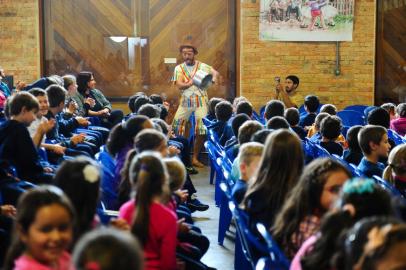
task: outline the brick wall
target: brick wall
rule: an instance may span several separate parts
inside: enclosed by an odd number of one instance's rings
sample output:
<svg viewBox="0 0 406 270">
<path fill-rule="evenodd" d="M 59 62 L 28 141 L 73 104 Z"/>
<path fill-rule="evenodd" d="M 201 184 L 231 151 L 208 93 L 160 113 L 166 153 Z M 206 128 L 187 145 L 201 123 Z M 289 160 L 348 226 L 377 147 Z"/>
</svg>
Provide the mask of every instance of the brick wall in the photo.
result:
<svg viewBox="0 0 406 270">
<path fill-rule="evenodd" d="M 312 93 L 318 95 L 323 103 L 332 103 L 341 109 L 350 104 L 372 104 L 374 97 L 375 43 L 375 0 L 357 0 L 355 4 L 355 14 L 353 38 L 353 42 L 341 42 L 341 75 L 334 76 L 336 53 L 335 43 L 309 42 L 272 42 L 259 40 L 259 15 L 260 1 L 244 0 L 241 3 L 241 39 L 240 70 L 241 74 L 240 93 L 250 99 L 257 108 L 267 102 L 274 87 L 274 77 L 279 75 L 283 78 L 291 73 L 299 76 L 301 81 L 298 93 L 302 96 Z"/>
<path fill-rule="evenodd" d="M 39 22 L 39 17 L 38 0 L 0 0 L 0 64 L 5 70 L 7 75 L 14 75 L 14 82 L 21 81 L 31 82 L 37 79 L 40 75 Z"/>
</svg>

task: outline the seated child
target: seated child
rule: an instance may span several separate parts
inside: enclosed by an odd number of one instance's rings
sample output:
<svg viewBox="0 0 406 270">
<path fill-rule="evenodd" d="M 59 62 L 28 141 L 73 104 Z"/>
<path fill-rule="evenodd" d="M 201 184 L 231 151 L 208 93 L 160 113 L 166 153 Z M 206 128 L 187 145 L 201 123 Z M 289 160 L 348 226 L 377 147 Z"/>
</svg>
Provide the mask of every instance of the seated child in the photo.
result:
<svg viewBox="0 0 406 270">
<path fill-rule="evenodd" d="M 238 144 L 238 131 L 240 126 L 247 121 L 250 120 L 249 116 L 248 116 L 244 113 L 240 114 L 237 114 L 232 120 L 231 125 L 233 132 L 234 136 L 226 142 L 225 146 L 225 150 L 226 152 L 229 148 L 234 146 Z"/>
<path fill-rule="evenodd" d="M 253 112 L 253 107 L 251 103 L 247 101 L 242 101 L 238 103 L 236 109 L 235 114 L 239 114 L 243 113 L 247 115 L 248 117 L 252 118 Z"/>
<path fill-rule="evenodd" d="M 295 108 L 290 108 L 285 110 L 285 114 L 284 116 L 287 121 L 289 124 L 291 129 L 303 140 L 304 140 L 307 135 L 307 133 L 299 123 L 300 118 L 299 111 Z M 314 117 L 316 116 L 314 113 Z"/>
<path fill-rule="evenodd" d="M 350 164 L 350 163 L 355 165 L 358 166 L 363 156 L 362 151 L 359 145 L 358 138 L 358 134 L 362 127 L 363 126 L 357 125 L 352 127 L 347 131 L 347 135 L 348 149 L 344 150 L 343 154 L 343 158 L 346 162 Z"/>
<path fill-rule="evenodd" d="M 278 100 L 271 100 L 266 104 L 264 114 L 264 119 L 267 121 L 271 119 L 271 118 L 275 116 L 279 116 L 283 117 L 284 115 L 285 106 L 284 103 Z"/>
<path fill-rule="evenodd" d="M 284 250 L 289 259 L 292 259 L 301 246 L 307 239 L 318 231 L 320 227 L 320 222 L 326 212 L 333 208 L 338 198 L 344 183 L 351 177 L 351 173 L 340 163 L 334 160 L 326 158 L 316 159 L 306 166 L 297 184 L 289 195 L 281 211 L 278 213 L 274 224 L 272 230 L 274 238 Z"/>
<path fill-rule="evenodd" d="M 145 270 L 164 269 L 173 270 L 177 269 L 176 255 L 177 233 L 177 220 L 176 216 L 165 204 L 169 189 L 166 168 L 162 161 L 162 157 L 156 153 L 147 151 L 138 155 L 132 160 L 129 173 L 133 188 L 136 193 L 134 200 L 130 200 L 121 207 L 119 213 L 119 217 L 125 219 L 131 226 L 131 232 L 139 240 L 144 252 L 144 260 L 146 264 Z"/>
<path fill-rule="evenodd" d="M 406 144 L 402 144 L 395 147 L 390 153 L 388 159 L 388 165 L 385 169 L 382 178 L 387 181 L 391 183 L 406 197 Z"/>
<path fill-rule="evenodd" d="M 321 137 L 320 130 L 320 126 L 321 122 L 325 117 L 329 116 L 329 114 L 320 112 L 317 116 L 316 115 L 315 121 L 311 128 L 308 131 L 307 137 L 313 142 L 317 142 L 320 141 Z"/>
<path fill-rule="evenodd" d="M 380 126 L 371 125 L 367 125 L 362 128 L 359 132 L 358 137 L 359 144 L 364 156 L 358 166 L 358 170 L 360 171 L 363 176 L 370 177 L 374 175 L 381 176 L 385 167 L 384 164 L 379 162 L 379 158 L 387 158 L 391 147 L 388 141 L 387 131 L 384 127 Z"/>
<path fill-rule="evenodd" d="M 21 196 L 17 206 L 16 228 L 14 237 L 14 241 L 10 247 L 9 252 L 3 269 L 28 270 L 36 269 L 41 270 L 52 270 L 54 269 L 67 270 L 71 269 L 70 260 L 70 256 L 68 252 L 72 239 L 75 215 L 75 212 L 69 200 L 58 187 L 51 186 L 41 186 L 28 191 Z"/>
<path fill-rule="evenodd" d="M 381 105 L 381 108 L 385 109 L 388 113 L 390 115 L 390 119 L 391 121 L 395 119 L 396 119 L 396 105 L 393 103 L 385 103 Z"/>
<path fill-rule="evenodd" d="M 206 116 L 206 119 L 210 121 L 212 121 L 216 120 L 215 108 L 217 104 L 225 100 L 224 99 L 215 97 L 214 97 L 210 99 L 208 103 L 208 112 Z"/>
<path fill-rule="evenodd" d="M 390 124 L 391 129 L 392 129 L 398 133 L 399 135 L 404 136 L 406 135 L 406 103 L 400 103 L 396 108 L 396 114 L 398 118 L 397 119 L 393 119 Z"/>
<path fill-rule="evenodd" d="M 339 156 L 342 156 L 343 152 L 343 148 L 340 144 L 336 142 L 337 139 L 341 133 L 341 129 L 342 127 L 340 118 L 336 116 L 326 116 L 322 121 L 320 125 L 320 132 L 322 137 L 319 143 L 322 147 L 326 149 L 331 155 L 335 154 Z"/>
<path fill-rule="evenodd" d="M 309 95 L 305 97 L 304 103 L 304 107 L 306 111 L 306 115 L 300 116 L 299 126 L 305 129 L 309 129 L 313 124 L 317 115 L 317 111 L 320 104 L 318 97 L 313 95 Z"/>
<path fill-rule="evenodd" d="M 143 104 L 139 109 L 137 113 L 137 115 L 143 115 L 149 118 L 150 119 L 156 118 L 160 118 L 160 115 L 161 111 L 157 105 L 151 104 Z"/>
<path fill-rule="evenodd" d="M 216 120 L 212 125 L 207 128 L 211 129 L 213 131 L 214 135 L 218 140 L 218 143 L 222 146 L 224 146 L 227 141 L 228 140 L 233 136 L 233 132 L 231 127 L 229 123 L 228 122 L 232 115 L 233 111 L 232 112 L 233 109 L 231 103 L 227 101 L 223 101 L 219 103 L 218 103 L 215 108 Z"/>
<path fill-rule="evenodd" d="M 84 235 L 77 244 L 73 252 L 72 259 L 75 269 L 80 270 L 89 270 L 93 269 L 102 270 L 142 270 L 143 268 L 142 250 L 138 242 L 131 234 L 117 230 L 104 228 L 102 229 L 94 230 Z"/>
<path fill-rule="evenodd" d="M 266 126 L 267 129 L 271 129 L 275 130 L 280 129 L 288 129 L 290 128 L 289 124 L 285 118 L 281 116 L 275 116 L 273 117 L 267 121 Z"/>
<path fill-rule="evenodd" d="M 241 203 L 245 195 L 246 189 L 247 191 L 248 182 L 251 181 L 252 177 L 256 175 L 262 154 L 264 146 L 262 144 L 253 142 L 249 142 L 244 144 L 240 147 L 239 156 L 239 160 L 240 178 L 235 183 L 232 190 L 232 195 L 238 205 Z"/>
<path fill-rule="evenodd" d="M 19 178 L 35 183 L 52 183 L 52 174 L 48 174 L 49 170 L 40 164 L 37 150 L 31 138 L 27 128 L 36 118 L 36 114 L 39 109 L 39 105 L 35 97 L 31 94 L 27 92 L 20 92 L 11 97 L 11 98 L 8 102 L 9 119 L 0 125 L 0 159 L 9 162 L 9 165 L 14 166 Z"/>
</svg>

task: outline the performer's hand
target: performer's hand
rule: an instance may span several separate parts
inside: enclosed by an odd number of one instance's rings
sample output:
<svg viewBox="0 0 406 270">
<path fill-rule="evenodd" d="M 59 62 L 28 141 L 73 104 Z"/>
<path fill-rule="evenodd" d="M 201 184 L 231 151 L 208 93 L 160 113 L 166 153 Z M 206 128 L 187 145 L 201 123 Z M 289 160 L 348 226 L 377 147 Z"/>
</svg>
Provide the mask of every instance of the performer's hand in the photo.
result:
<svg viewBox="0 0 406 270">
<path fill-rule="evenodd" d="M 278 83 L 280 84 L 277 84 L 275 90 L 278 95 L 282 90 L 283 92 L 283 88 L 282 84 Z"/>
</svg>

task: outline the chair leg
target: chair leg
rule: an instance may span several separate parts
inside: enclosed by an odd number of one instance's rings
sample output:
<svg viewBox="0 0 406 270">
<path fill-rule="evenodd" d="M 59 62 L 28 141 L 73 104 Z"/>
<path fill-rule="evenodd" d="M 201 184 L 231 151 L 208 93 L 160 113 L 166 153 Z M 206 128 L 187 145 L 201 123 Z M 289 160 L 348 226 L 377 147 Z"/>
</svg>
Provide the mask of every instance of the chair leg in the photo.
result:
<svg viewBox="0 0 406 270">
<path fill-rule="evenodd" d="M 219 217 L 218 240 L 218 245 L 223 245 L 226 233 L 229 228 L 231 222 L 232 216 L 232 214 L 228 206 L 228 201 L 227 197 L 223 194 L 222 199 L 220 206 Z"/>
<path fill-rule="evenodd" d="M 244 253 L 242 249 L 242 246 L 240 238 L 238 234 L 237 234 L 235 242 L 235 250 L 234 265 L 234 269 L 237 270 L 247 270 L 251 269 L 254 270 L 251 265 L 246 258 Z"/>
<path fill-rule="evenodd" d="M 209 158 L 210 162 L 210 184 L 213 185 L 213 184 L 215 173 L 216 172 L 215 169 L 213 162 L 211 158 Z"/>
</svg>

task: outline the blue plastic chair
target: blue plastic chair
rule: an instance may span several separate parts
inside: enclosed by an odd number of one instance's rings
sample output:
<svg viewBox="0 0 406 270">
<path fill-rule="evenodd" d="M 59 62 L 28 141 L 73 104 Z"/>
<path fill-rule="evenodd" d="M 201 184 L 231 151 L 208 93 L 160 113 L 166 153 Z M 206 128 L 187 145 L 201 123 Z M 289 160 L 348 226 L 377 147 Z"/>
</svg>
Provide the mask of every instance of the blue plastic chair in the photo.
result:
<svg viewBox="0 0 406 270">
<path fill-rule="evenodd" d="M 338 111 L 337 116 L 342 120 L 342 124 L 345 126 L 347 126 L 351 127 L 355 125 L 364 125 L 365 123 L 365 118 L 362 113 L 358 112 L 359 111 L 348 110 Z"/>
<path fill-rule="evenodd" d="M 252 116 L 253 120 L 255 120 L 263 124 L 265 124 L 265 119 L 255 111 L 253 111 L 253 115 Z"/>
<path fill-rule="evenodd" d="M 394 141 L 395 145 L 398 145 L 406 143 L 406 139 L 399 135 L 396 131 L 389 129 L 387 130 L 388 134 L 388 138 Z"/>
<path fill-rule="evenodd" d="M 213 184 L 215 175 L 217 178 L 216 171 L 220 170 L 216 167 L 218 167 L 217 162 L 217 158 L 221 156 L 221 150 L 218 145 L 217 145 L 213 142 L 211 140 L 207 140 L 204 144 L 209 157 L 210 163 L 210 184 Z"/>
<path fill-rule="evenodd" d="M 106 208 L 103 202 L 100 202 L 98 207 L 97 208 L 96 212 L 99 217 L 100 221 L 103 225 L 108 225 L 111 219 L 114 218 L 118 218 L 119 213 L 118 211 L 108 210 Z"/>
<path fill-rule="evenodd" d="M 223 245 L 226 234 L 230 226 L 232 218 L 232 214 L 228 206 L 229 201 L 232 200 L 231 195 L 231 191 L 226 183 L 222 182 L 221 184 L 220 182 L 220 189 L 223 191 L 222 196 L 220 204 L 219 216 L 218 237 L 218 243 L 219 245 Z"/>
<path fill-rule="evenodd" d="M 229 207 L 235 219 L 236 223 L 237 234 L 235 252 L 235 269 L 255 269 L 256 264 L 257 260 L 254 256 L 254 250 L 256 250 L 263 254 L 268 254 L 267 246 L 260 242 L 256 235 L 251 232 L 248 225 L 248 217 L 245 212 L 238 208 L 232 199 L 229 203 Z"/>
<path fill-rule="evenodd" d="M 358 169 L 356 165 L 351 163 L 350 163 L 348 167 L 348 170 L 349 168 L 351 172 L 353 177 L 355 178 L 356 177 L 361 177 L 361 174 Z"/>
<path fill-rule="evenodd" d="M 363 115 L 366 108 L 370 106 L 362 105 L 351 105 L 346 107 L 345 106 L 344 110 L 349 110 L 356 111 L 362 114 Z"/>
<path fill-rule="evenodd" d="M 117 204 L 118 196 L 115 184 L 115 161 L 106 150 L 105 146 L 100 147 L 100 152 L 95 155 L 96 160 L 101 164 L 102 171 L 101 186 L 101 200 L 108 209 L 117 209 Z"/>
<path fill-rule="evenodd" d="M 373 180 L 383 189 L 387 191 L 392 195 L 396 197 L 402 197 L 402 195 L 398 189 L 391 184 L 380 177 L 375 175 L 374 177 L 373 175 Z"/>
<path fill-rule="evenodd" d="M 267 264 L 268 268 L 266 269 L 285 270 L 289 269 L 290 265 L 289 261 L 278 245 L 273 239 L 271 235 L 263 224 L 259 223 L 257 223 L 256 227 L 264 239 L 268 247 L 268 250 L 270 258 L 267 260 Z M 258 267 L 258 262 L 257 265 Z"/>
</svg>

